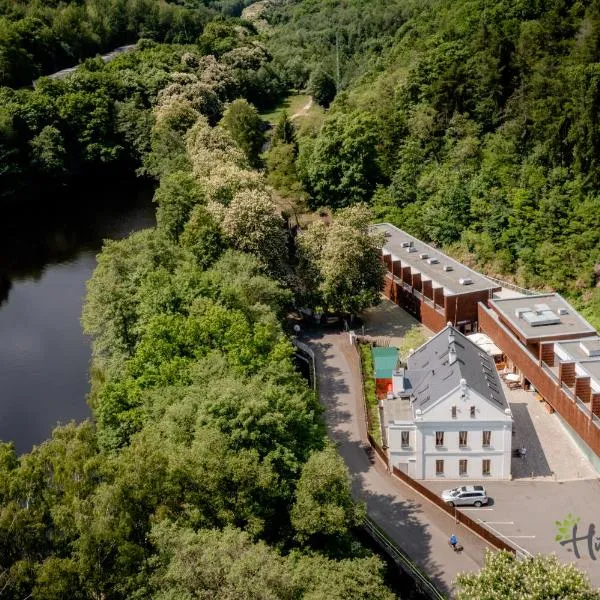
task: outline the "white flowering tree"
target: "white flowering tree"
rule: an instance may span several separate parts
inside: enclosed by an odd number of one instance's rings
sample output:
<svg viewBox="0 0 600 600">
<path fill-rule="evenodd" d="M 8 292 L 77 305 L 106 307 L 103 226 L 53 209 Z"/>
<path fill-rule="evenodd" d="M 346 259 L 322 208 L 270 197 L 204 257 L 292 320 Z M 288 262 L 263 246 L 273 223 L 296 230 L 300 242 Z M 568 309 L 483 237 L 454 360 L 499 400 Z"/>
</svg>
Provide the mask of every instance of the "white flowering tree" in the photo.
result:
<svg viewBox="0 0 600 600">
<path fill-rule="evenodd" d="M 478 573 L 461 573 L 456 580 L 456 600 L 600 600 L 600 592 L 592 588 L 586 576 L 573 565 L 561 563 L 555 555 L 539 555 L 524 559 L 518 559 L 506 551 L 498 552 L 487 551 L 484 566 Z"/>
<path fill-rule="evenodd" d="M 320 221 L 313 223 L 297 237 L 298 277 L 301 288 L 299 292 L 304 304 L 314 309 L 341 314 L 355 315 L 378 301 L 383 284 L 384 269 L 380 259 L 380 251 L 383 241 L 380 235 L 370 230 L 371 213 L 366 205 L 361 204 L 339 211 L 329 226 Z"/>
<path fill-rule="evenodd" d="M 269 273 L 280 277 L 283 272 L 283 266 L 287 256 L 286 238 L 283 220 L 277 210 L 268 192 L 257 190 L 244 190 L 235 194 L 230 204 L 220 214 L 222 229 L 231 246 L 241 251 L 251 253 L 258 257 Z"/>
</svg>

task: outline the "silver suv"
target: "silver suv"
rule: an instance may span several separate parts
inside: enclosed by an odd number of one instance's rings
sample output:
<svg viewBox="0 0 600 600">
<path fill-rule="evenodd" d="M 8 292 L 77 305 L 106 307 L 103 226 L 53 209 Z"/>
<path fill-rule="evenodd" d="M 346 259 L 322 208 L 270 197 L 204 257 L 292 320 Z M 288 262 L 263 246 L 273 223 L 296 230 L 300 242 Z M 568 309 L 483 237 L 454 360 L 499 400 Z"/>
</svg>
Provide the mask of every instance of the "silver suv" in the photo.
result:
<svg viewBox="0 0 600 600">
<path fill-rule="evenodd" d="M 441 494 L 441 498 L 450 506 L 458 506 L 471 505 L 479 507 L 488 503 L 488 498 L 484 487 L 480 485 L 475 485 L 473 486 L 464 486 L 443 491 Z"/>
</svg>

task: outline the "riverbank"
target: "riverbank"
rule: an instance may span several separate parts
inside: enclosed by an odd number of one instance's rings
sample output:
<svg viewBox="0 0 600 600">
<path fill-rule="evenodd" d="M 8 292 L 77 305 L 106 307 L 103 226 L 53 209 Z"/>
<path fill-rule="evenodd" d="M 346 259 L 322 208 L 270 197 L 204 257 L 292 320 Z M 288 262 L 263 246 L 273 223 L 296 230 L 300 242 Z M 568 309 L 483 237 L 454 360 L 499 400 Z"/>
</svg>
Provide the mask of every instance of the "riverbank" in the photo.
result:
<svg viewBox="0 0 600 600">
<path fill-rule="evenodd" d="M 82 420 L 91 416 L 85 400 L 89 387 L 90 339 L 82 333 L 80 319 L 86 284 L 96 265 L 96 254 L 101 250 L 104 239 L 120 239 L 137 230 L 154 225 L 153 185 L 147 181 L 131 179 L 103 187 L 98 184 L 90 189 L 73 187 L 56 190 L 63 195 L 54 201 L 52 195 L 35 210 L 22 203 L 16 203 L 7 210 L 0 226 L 0 377 L 4 385 L 0 407 L 0 440 L 13 442 L 18 452 L 28 452 L 32 446 L 46 440 L 56 424 Z"/>
</svg>

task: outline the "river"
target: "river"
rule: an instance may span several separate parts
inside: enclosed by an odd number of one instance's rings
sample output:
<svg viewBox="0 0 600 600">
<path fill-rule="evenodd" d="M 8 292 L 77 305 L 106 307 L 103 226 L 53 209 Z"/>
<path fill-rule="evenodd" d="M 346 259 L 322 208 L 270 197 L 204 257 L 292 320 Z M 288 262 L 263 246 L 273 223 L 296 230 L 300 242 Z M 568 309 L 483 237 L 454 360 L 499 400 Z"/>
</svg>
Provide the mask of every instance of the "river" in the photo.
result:
<svg viewBox="0 0 600 600">
<path fill-rule="evenodd" d="M 96 258 L 104 239 L 120 239 L 137 230 L 154 225 L 154 207 L 151 201 L 152 189 L 134 182 L 126 186 L 119 182 L 117 191 L 114 183 L 104 189 L 63 192 L 62 209 L 56 210 L 56 201 L 47 201 L 48 210 L 21 210 L 3 215 L 0 224 L 0 440 L 14 442 L 18 452 L 26 452 L 47 438 L 56 424 L 72 420 L 81 421 L 91 415 L 85 399 L 89 389 L 90 339 L 83 334 L 80 321 L 86 283 L 95 268 Z"/>
</svg>

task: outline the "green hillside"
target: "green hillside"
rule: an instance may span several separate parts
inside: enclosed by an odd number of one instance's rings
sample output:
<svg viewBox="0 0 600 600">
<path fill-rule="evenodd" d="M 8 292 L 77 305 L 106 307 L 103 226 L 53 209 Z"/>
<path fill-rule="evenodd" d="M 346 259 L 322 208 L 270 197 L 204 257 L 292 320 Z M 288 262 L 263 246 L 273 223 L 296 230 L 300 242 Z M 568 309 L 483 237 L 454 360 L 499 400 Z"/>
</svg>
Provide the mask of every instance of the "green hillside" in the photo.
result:
<svg viewBox="0 0 600 600">
<path fill-rule="evenodd" d="M 600 325 L 600 290 L 595 289 L 600 277 L 600 179 L 598 121 L 600 102 L 600 2 L 539 1 L 431 0 L 424 2 L 352 0 L 344 3 L 307 0 L 272 9 L 270 19 L 279 26 L 269 44 L 290 85 L 302 87 L 317 68 L 327 71 L 338 85 L 338 94 L 318 135 L 301 138 L 297 170 L 314 206 L 340 206 L 364 200 L 372 204 L 379 220 L 387 220 L 441 246 L 485 272 L 534 288 L 551 288 L 574 297 Z"/>
</svg>

